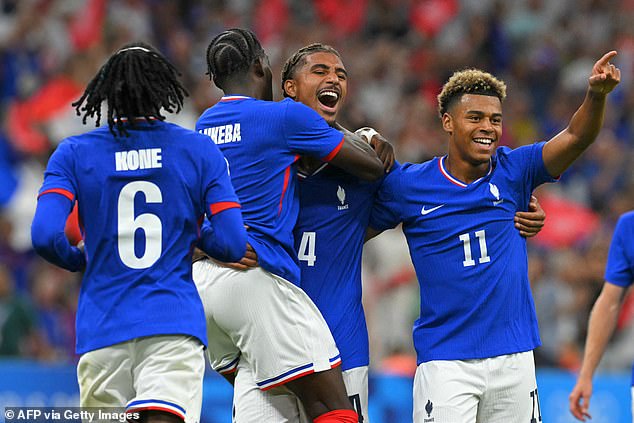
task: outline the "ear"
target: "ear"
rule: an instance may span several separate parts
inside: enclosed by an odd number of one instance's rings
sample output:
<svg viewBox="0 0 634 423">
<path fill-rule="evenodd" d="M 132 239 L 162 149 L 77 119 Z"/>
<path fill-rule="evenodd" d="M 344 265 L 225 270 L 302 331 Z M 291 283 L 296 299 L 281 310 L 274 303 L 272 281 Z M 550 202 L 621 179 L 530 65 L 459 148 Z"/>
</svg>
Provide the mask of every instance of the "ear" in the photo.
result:
<svg viewBox="0 0 634 423">
<path fill-rule="evenodd" d="M 295 99 L 296 97 L 296 86 L 295 81 L 291 79 L 288 79 L 284 81 L 283 86 L 284 91 L 288 97 Z"/>
<path fill-rule="evenodd" d="M 448 112 L 444 113 L 441 119 L 442 123 L 443 130 L 449 134 L 452 134 L 453 130 L 453 118 Z"/>
<path fill-rule="evenodd" d="M 262 60 L 265 60 L 261 57 L 257 58 L 253 64 L 253 68 L 255 73 L 258 77 L 262 77 L 265 75 L 264 66 Z"/>
</svg>

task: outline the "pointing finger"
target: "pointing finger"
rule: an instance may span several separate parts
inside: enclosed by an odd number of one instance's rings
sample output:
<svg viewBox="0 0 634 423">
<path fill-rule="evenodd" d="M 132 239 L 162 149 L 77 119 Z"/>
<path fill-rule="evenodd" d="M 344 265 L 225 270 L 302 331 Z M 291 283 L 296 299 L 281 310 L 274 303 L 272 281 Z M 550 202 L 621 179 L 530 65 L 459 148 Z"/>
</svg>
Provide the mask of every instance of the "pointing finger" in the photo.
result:
<svg viewBox="0 0 634 423">
<path fill-rule="evenodd" d="M 611 59 L 617 55 L 617 52 L 614 50 L 611 51 L 605 54 L 596 62 L 595 67 L 602 67 L 608 64 Z"/>
</svg>

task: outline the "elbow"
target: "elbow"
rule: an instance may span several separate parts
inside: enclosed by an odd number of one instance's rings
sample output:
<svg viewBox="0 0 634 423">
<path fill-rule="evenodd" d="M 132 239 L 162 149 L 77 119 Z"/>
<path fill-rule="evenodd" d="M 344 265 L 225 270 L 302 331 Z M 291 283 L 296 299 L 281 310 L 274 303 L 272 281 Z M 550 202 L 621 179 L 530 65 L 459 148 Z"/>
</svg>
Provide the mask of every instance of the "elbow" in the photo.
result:
<svg viewBox="0 0 634 423">
<path fill-rule="evenodd" d="M 52 250 L 54 245 L 53 238 L 46 232 L 44 227 L 39 227 L 41 226 L 34 223 L 31 227 L 31 239 L 32 245 L 34 249 L 37 254 L 43 257 L 48 257 L 48 252 Z"/>
</svg>

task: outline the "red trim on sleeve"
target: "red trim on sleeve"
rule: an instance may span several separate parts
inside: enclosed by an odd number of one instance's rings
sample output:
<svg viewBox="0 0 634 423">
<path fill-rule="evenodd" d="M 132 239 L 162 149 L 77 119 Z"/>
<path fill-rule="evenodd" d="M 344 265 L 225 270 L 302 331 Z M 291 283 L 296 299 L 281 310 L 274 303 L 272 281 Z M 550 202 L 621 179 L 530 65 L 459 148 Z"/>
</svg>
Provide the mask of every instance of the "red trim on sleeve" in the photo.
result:
<svg viewBox="0 0 634 423">
<path fill-rule="evenodd" d="M 239 203 L 235 202 L 217 202 L 219 203 L 210 204 L 209 208 L 212 215 L 214 215 L 227 209 L 234 208 L 239 208 L 241 207 Z"/>
<path fill-rule="evenodd" d="M 38 199 L 43 195 L 51 193 L 54 193 L 62 195 L 66 197 L 71 201 L 74 201 L 74 196 L 70 191 L 63 189 L 57 188 L 53 188 L 55 189 L 49 189 L 45 191 L 38 195 Z"/>
<path fill-rule="evenodd" d="M 322 159 L 323 161 L 328 162 L 334 158 L 338 153 L 342 147 L 344 143 L 344 138 L 342 138 L 341 142 L 326 156 Z"/>
</svg>

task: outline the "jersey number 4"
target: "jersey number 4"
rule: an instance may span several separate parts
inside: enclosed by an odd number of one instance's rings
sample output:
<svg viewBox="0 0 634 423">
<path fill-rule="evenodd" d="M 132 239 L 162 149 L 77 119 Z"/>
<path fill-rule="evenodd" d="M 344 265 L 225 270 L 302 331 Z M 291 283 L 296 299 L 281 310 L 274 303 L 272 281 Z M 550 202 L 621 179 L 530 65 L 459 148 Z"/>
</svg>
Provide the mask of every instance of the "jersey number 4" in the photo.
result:
<svg viewBox="0 0 634 423">
<path fill-rule="evenodd" d="M 158 216 L 150 213 L 142 213 L 135 217 L 134 203 L 135 197 L 139 192 L 144 194 L 146 203 L 162 203 L 162 194 L 160 189 L 156 184 L 146 181 L 134 181 L 127 184 L 121 189 L 118 200 L 117 212 L 118 250 L 121 261 L 127 266 L 134 269 L 144 269 L 153 265 L 160 258 L 162 251 L 162 223 Z M 145 236 L 145 250 L 139 258 L 135 253 L 135 234 L 137 230 L 142 230 Z"/>
<path fill-rule="evenodd" d="M 315 251 L 316 237 L 316 232 L 303 232 L 298 252 L 298 260 L 307 262 L 307 266 L 311 267 L 315 265 L 316 259 Z"/>
</svg>

